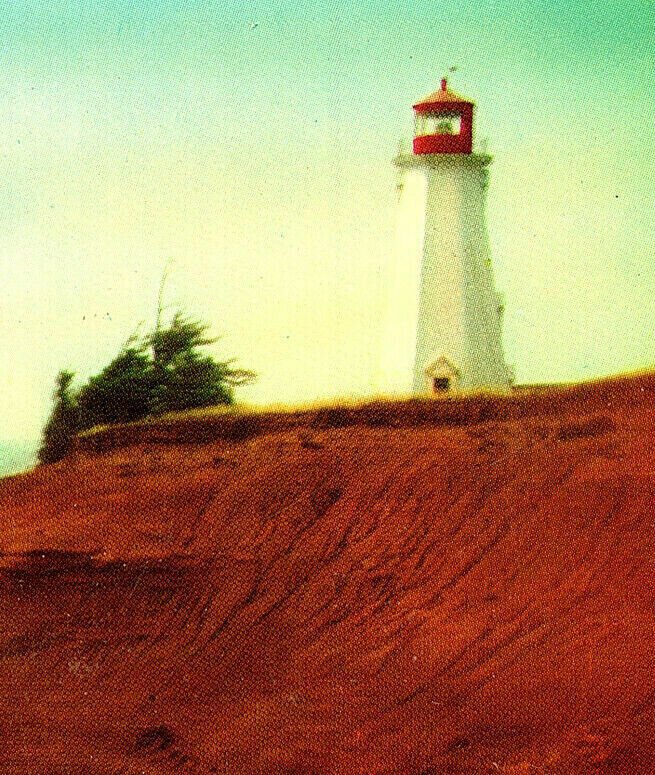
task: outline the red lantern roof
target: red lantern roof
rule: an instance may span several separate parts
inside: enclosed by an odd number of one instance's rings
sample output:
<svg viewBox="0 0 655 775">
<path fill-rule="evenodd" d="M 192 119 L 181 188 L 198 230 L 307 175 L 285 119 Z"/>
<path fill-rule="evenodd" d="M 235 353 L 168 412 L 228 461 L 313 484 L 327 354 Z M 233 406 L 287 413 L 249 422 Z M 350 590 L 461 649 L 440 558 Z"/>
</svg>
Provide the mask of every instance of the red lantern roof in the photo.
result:
<svg viewBox="0 0 655 775">
<path fill-rule="evenodd" d="M 437 91 L 431 94 L 413 106 L 415 111 L 420 112 L 425 112 L 435 110 L 441 110 L 457 106 L 468 105 L 473 105 L 473 102 L 448 89 L 447 78 L 441 79 L 441 88 Z"/>
</svg>

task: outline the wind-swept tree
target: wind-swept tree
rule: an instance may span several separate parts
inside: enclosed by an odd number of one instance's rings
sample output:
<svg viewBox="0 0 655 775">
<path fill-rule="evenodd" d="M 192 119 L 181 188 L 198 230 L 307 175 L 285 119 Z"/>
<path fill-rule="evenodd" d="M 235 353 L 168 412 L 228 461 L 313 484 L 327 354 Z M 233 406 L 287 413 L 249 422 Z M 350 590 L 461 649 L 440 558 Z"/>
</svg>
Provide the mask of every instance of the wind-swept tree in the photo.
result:
<svg viewBox="0 0 655 775">
<path fill-rule="evenodd" d="M 234 360 L 218 361 L 202 350 L 217 340 L 208 335 L 209 326 L 177 312 L 167 325 L 162 325 L 159 313 L 154 331 L 144 336 L 132 336 L 113 360 L 98 374 L 92 377 L 75 393 L 72 388 L 73 373 L 64 370 L 58 375 L 52 414 L 45 428 L 39 459 L 43 464 L 63 459 L 70 450 L 76 433 L 95 426 L 129 422 L 168 412 L 234 403 L 234 387 L 252 382 L 256 375 L 251 371 L 234 367 Z"/>
<path fill-rule="evenodd" d="M 201 352 L 200 348 L 216 343 L 216 339 L 208 336 L 209 326 L 177 312 L 173 317 L 169 326 L 165 328 L 158 328 L 146 338 L 144 344 L 151 349 L 153 374 L 156 384 L 153 411 L 162 412 L 234 403 L 233 388 L 253 381 L 255 376 L 252 371 L 232 367 L 233 361 L 219 362 Z"/>
<path fill-rule="evenodd" d="M 143 418 L 151 412 L 153 405 L 153 394 L 156 384 L 151 360 L 143 345 L 137 343 L 124 348 L 114 360 L 96 376 L 92 377 L 80 390 L 77 398 L 79 410 L 80 430 L 99 425 L 134 421 Z"/>
</svg>

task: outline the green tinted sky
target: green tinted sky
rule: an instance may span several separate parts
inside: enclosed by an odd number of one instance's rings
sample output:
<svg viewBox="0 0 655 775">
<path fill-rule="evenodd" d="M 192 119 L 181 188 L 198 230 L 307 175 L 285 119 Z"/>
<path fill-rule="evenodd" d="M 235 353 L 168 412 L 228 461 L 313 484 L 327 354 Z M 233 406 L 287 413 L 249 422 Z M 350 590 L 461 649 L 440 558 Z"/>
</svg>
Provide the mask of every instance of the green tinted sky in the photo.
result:
<svg viewBox="0 0 655 775">
<path fill-rule="evenodd" d="M 35 435 L 47 413 L 54 375 L 60 367 L 74 368 L 82 379 L 102 367 L 141 320 L 151 322 L 158 281 L 166 261 L 173 259 L 168 295 L 225 333 L 216 354 L 235 355 L 261 373 L 259 383 L 244 399 L 289 401 L 373 392 L 378 388 L 377 357 L 394 226 L 394 174 L 390 163 L 400 138 L 411 131 L 411 103 L 436 87 L 445 68 L 457 65 L 452 87 L 477 101 L 477 133 L 495 154 L 489 198 L 489 223 L 498 286 L 507 294 L 506 349 L 521 381 L 585 378 L 653 364 L 655 357 L 654 176 L 655 120 L 655 4 L 649 0 L 613 2 L 228 2 L 30 2 L 11 0 L 0 17 L 0 61 L 3 77 L 0 117 L 0 260 L 3 272 L 0 347 L 4 357 L 0 437 Z"/>
</svg>

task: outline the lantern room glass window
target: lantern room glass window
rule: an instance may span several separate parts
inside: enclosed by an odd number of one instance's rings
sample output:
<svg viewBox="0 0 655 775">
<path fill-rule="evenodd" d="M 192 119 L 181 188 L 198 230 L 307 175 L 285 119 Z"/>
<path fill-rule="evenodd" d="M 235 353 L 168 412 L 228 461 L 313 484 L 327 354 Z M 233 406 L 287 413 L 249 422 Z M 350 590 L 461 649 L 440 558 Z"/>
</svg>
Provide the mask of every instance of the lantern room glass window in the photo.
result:
<svg viewBox="0 0 655 775">
<path fill-rule="evenodd" d="M 461 128 L 461 115 L 453 113 L 417 113 L 415 116 L 415 136 L 436 135 L 459 135 Z"/>
</svg>

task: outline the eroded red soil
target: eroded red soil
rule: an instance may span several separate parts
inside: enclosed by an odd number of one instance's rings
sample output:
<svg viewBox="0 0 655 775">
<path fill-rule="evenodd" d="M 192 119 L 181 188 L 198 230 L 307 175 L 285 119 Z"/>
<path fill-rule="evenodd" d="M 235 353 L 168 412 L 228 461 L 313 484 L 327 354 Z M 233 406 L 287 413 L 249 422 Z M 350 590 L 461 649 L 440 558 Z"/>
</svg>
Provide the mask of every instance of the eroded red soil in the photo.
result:
<svg viewBox="0 0 655 775">
<path fill-rule="evenodd" d="M 104 775 L 237 773 L 435 775 L 439 773 L 653 773 L 655 769 L 654 575 L 655 377 L 644 377 L 581 389 L 557 412 L 500 421 L 487 411 L 485 420 L 448 427 L 357 422 L 335 428 L 323 423 L 256 435 L 239 443 L 136 444 L 98 454 L 81 453 L 70 460 L 0 483 L 0 772 L 42 775 Z"/>
</svg>

